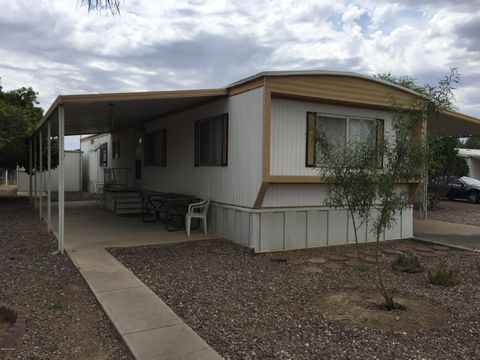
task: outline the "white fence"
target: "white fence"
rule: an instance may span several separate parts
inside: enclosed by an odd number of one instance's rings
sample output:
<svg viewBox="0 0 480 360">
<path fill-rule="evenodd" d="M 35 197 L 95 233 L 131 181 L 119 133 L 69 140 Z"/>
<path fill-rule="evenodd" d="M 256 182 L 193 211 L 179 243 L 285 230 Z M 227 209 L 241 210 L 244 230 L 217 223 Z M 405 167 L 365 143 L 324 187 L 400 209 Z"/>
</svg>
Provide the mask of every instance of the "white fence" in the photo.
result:
<svg viewBox="0 0 480 360">
<path fill-rule="evenodd" d="M 81 191 L 82 189 L 81 183 L 82 173 L 81 152 L 77 150 L 78 151 L 65 151 L 65 191 Z M 18 186 L 17 191 L 22 192 L 29 192 L 29 176 L 24 169 L 20 169 L 18 175 Z M 47 172 L 46 171 L 37 174 L 37 191 L 47 191 Z M 58 169 L 52 169 L 51 176 L 51 191 L 58 191 Z M 43 177 L 43 190 L 41 187 L 41 177 Z M 33 183 L 32 185 L 32 192 L 33 190 Z"/>
</svg>

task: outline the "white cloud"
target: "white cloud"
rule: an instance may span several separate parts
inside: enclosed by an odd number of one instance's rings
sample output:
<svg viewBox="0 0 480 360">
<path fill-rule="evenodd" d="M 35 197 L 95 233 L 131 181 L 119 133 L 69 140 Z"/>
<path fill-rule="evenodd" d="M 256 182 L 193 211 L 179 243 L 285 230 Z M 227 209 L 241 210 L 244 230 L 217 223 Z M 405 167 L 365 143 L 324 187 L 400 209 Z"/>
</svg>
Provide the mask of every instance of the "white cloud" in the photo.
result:
<svg viewBox="0 0 480 360">
<path fill-rule="evenodd" d="M 457 92 L 459 109 L 480 117 L 480 95 L 476 94 L 475 80 L 480 78 L 479 0 L 463 2 L 459 5 L 450 1 L 418 0 L 379 1 L 367 0 L 304 0 L 247 0 L 243 1 L 223 0 L 192 0 L 174 1 L 124 0 L 120 16 L 89 14 L 85 8 L 78 8 L 77 0 L 47 1 L 20 0 L 14 1 L 0 0 L 1 9 L 0 16 L 0 74 L 4 88 L 31 86 L 40 93 L 41 106 L 47 108 L 58 93 L 153 90 L 221 86 L 262 70 L 319 68 L 369 73 L 388 72 L 411 75 L 423 82 L 435 82 L 453 66 L 459 66 L 464 79 Z"/>
</svg>

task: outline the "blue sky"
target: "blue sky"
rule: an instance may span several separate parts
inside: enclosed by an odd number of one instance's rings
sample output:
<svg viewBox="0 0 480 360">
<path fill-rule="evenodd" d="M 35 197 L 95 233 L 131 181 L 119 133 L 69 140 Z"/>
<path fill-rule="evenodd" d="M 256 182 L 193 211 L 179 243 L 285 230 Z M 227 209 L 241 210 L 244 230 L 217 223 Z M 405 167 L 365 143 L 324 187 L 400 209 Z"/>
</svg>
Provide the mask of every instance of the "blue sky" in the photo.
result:
<svg viewBox="0 0 480 360">
<path fill-rule="evenodd" d="M 416 77 L 420 83 L 434 83 L 452 67 L 459 67 L 463 79 L 456 91 L 456 105 L 460 111 L 480 117 L 480 97 L 478 84 L 480 79 L 480 0 L 454 2 L 441 0 L 359 1 L 228 0 L 208 1 L 199 0 L 177 1 L 122 0 L 121 16 L 90 13 L 75 0 L 52 1 L 0 0 L 0 75 L 2 84 L 6 90 L 29 85 L 39 92 L 40 105 L 46 109 L 58 94 L 178 89 L 219 87 L 263 70 L 284 70 L 317 69 L 352 71 L 370 75 L 385 72 Z M 78 137 L 67 141 L 67 148 L 78 148 Z"/>
</svg>

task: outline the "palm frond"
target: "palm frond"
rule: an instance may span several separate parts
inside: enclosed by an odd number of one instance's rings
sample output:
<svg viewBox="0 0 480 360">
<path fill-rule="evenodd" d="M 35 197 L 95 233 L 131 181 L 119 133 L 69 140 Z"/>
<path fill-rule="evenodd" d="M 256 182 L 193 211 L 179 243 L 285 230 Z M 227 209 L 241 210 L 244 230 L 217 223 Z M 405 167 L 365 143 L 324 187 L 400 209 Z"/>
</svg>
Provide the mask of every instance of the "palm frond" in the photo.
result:
<svg viewBox="0 0 480 360">
<path fill-rule="evenodd" d="M 122 0 L 80 0 L 80 6 L 87 6 L 89 12 L 93 10 L 97 10 L 97 11 L 101 12 L 104 10 L 109 10 L 113 15 L 118 14 L 120 14 L 120 1 Z"/>
</svg>

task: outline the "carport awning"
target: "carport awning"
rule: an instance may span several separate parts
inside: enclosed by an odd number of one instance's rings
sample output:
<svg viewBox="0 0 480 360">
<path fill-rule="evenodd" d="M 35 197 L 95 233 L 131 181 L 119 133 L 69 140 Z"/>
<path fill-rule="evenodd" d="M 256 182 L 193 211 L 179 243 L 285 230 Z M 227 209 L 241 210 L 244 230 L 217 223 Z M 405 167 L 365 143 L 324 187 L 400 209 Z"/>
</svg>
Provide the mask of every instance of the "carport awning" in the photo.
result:
<svg viewBox="0 0 480 360">
<path fill-rule="evenodd" d="M 47 121 L 55 119 L 51 124 L 53 134 L 57 133 L 58 120 L 58 105 L 63 105 L 65 114 L 65 135 L 77 135 L 103 133 L 109 133 L 144 123 L 180 111 L 185 110 L 228 95 L 228 88 L 215 89 L 125 93 L 97 94 L 73 95 L 59 96 L 51 106 L 38 126 L 37 130 L 44 125 Z M 429 121 L 427 130 L 430 135 L 441 137 L 461 137 L 480 136 L 480 119 L 453 111 L 447 111 L 440 114 L 437 119 Z"/>
<path fill-rule="evenodd" d="M 219 98 L 225 97 L 228 92 L 224 89 L 208 89 L 204 90 L 167 91 L 157 92 L 124 93 L 76 95 L 59 96 L 51 106 L 38 126 L 37 129 L 43 126 L 47 121 L 51 120 L 52 134 L 57 132 L 58 105 L 63 105 L 65 114 L 65 135 L 77 135 L 97 133 L 109 133 L 140 124 L 183 110 L 188 109 Z"/>
<path fill-rule="evenodd" d="M 480 119 L 457 112 L 453 111 L 447 111 L 440 114 L 437 119 L 428 120 L 427 128 L 427 132 L 431 135 L 439 137 L 465 137 L 480 136 Z"/>
</svg>

